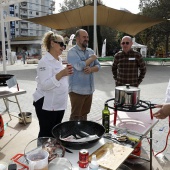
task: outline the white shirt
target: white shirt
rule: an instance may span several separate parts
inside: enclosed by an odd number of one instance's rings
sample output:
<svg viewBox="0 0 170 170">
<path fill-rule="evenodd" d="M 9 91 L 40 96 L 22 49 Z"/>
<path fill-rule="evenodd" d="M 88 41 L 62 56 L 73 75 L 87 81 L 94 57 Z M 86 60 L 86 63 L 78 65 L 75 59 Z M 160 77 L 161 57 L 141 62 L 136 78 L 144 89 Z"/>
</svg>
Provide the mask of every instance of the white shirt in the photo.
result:
<svg viewBox="0 0 170 170">
<path fill-rule="evenodd" d="M 47 52 L 44 57 L 42 57 L 38 64 L 37 71 L 37 75 L 36 79 L 37 83 L 37 88 L 33 96 L 35 102 L 41 98 L 44 97 L 44 101 L 42 109 L 52 111 L 60 110 L 64 110 L 67 108 L 68 92 L 68 78 L 67 76 L 63 77 L 58 81 L 55 76 L 56 76 L 57 72 L 58 74 L 62 69 L 63 71 L 64 67 L 62 64 L 62 60 L 59 56 L 59 61 L 54 58 L 49 52 Z"/>
</svg>

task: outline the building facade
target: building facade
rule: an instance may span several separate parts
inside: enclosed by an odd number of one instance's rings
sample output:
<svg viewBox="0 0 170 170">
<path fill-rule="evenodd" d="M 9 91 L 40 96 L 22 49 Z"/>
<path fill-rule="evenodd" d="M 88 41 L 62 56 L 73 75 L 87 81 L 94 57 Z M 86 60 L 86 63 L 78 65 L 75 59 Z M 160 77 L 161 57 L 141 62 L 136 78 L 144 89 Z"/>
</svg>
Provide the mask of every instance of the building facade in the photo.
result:
<svg viewBox="0 0 170 170">
<path fill-rule="evenodd" d="M 29 22 L 25 20 L 24 19 L 36 17 L 39 17 L 52 14 L 55 9 L 54 7 L 55 3 L 55 1 L 51 0 L 27 0 L 29 1 L 14 4 L 10 6 L 9 10 L 10 16 L 15 17 L 22 19 L 23 20 L 17 21 L 11 21 L 10 24 L 10 32 L 11 48 L 13 52 L 14 50 L 18 56 L 20 54 L 23 47 L 24 46 L 26 46 L 28 50 L 29 55 L 41 55 L 41 42 L 40 44 L 41 39 L 45 32 L 52 29 L 40 25 Z"/>
</svg>

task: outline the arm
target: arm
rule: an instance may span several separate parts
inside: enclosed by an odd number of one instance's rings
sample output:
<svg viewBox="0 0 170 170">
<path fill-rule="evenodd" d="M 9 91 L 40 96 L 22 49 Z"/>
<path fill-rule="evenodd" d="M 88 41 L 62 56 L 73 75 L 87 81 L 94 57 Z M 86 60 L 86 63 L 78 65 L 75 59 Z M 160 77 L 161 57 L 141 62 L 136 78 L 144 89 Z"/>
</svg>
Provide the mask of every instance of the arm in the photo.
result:
<svg viewBox="0 0 170 170">
<path fill-rule="evenodd" d="M 79 71 L 82 71 L 86 65 L 85 61 L 81 60 L 80 56 L 78 54 L 74 48 L 74 46 L 72 49 L 68 51 L 67 55 L 67 59 L 68 63 L 72 65 L 74 68 L 75 69 Z"/>
<path fill-rule="evenodd" d="M 116 81 L 117 79 L 117 72 L 118 66 L 117 68 L 118 63 L 117 54 L 116 56 L 115 54 L 114 59 L 112 66 L 112 71 L 113 77 Z"/>
<path fill-rule="evenodd" d="M 42 89 L 45 90 L 50 90 L 56 87 L 56 86 L 59 87 L 60 85 L 60 81 L 62 78 L 62 77 L 72 74 L 72 66 L 69 68 L 67 67 L 61 70 L 59 70 L 59 72 L 55 74 L 54 73 L 53 69 L 51 68 L 53 67 L 49 67 L 48 63 L 45 61 L 40 61 L 37 68 L 37 78 L 36 78 L 38 82 L 39 83 L 40 83 Z"/>
<path fill-rule="evenodd" d="M 86 60 L 86 64 L 89 62 L 89 66 L 88 64 L 84 69 L 84 73 L 86 74 L 89 74 L 94 72 L 98 72 L 99 71 L 101 67 L 99 61 L 97 60 L 97 56 L 95 55 L 91 55 L 91 57 Z M 89 61 L 92 61 L 91 63 Z M 95 60 L 93 61 L 91 60 Z"/>
<path fill-rule="evenodd" d="M 94 61 L 98 58 L 97 57 L 96 55 L 92 55 L 85 61 L 86 65 L 87 66 L 88 66 Z"/>
<path fill-rule="evenodd" d="M 73 69 L 72 65 L 70 65 L 68 66 L 64 69 L 60 71 L 60 72 L 55 75 L 57 76 L 55 76 L 58 81 L 63 77 L 66 76 L 72 75 L 73 73 Z"/>
<path fill-rule="evenodd" d="M 154 107 L 159 108 L 160 108 L 158 111 L 153 114 L 153 116 L 159 119 L 163 119 L 169 116 L 170 116 L 170 103 L 167 104 L 157 105 Z"/>
<path fill-rule="evenodd" d="M 139 67 L 139 71 L 138 84 L 140 84 L 145 76 L 146 72 L 146 67 L 145 62 L 142 56 L 140 54 L 139 62 L 138 63 Z"/>
</svg>

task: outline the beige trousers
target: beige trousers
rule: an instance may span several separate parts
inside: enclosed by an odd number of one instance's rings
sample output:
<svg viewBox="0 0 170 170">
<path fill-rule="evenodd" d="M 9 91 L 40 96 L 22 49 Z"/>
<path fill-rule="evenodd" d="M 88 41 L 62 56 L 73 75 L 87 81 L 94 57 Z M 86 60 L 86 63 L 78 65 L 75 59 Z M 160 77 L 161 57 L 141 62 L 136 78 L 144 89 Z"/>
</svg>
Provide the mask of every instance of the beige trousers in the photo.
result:
<svg viewBox="0 0 170 170">
<path fill-rule="evenodd" d="M 71 105 L 71 108 L 72 106 L 71 111 L 70 120 L 87 120 L 87 115 L 90 111 L 92 102 L 92 96 L 94 95 L 90 94 L 92 95 L 82 95 L 72 92 L 69 93 Z"/>
</svg>

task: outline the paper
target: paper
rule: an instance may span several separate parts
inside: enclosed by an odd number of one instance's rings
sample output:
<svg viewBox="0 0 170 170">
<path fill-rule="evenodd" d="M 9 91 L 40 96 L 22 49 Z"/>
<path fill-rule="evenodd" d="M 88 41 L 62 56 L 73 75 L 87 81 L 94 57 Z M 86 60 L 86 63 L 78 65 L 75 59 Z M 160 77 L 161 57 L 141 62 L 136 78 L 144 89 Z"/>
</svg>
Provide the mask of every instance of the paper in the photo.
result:
<svg viewBox="0 0 170 170">
<path fill-rule="evenodd" d="M 13 87 L 13 86 L 17 85 L 17 81 L 15 76 L 13 76 L 13 77 L 7 80 L 6 82 L 9 88 Z"/>
</svg>

